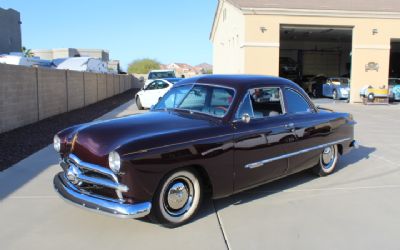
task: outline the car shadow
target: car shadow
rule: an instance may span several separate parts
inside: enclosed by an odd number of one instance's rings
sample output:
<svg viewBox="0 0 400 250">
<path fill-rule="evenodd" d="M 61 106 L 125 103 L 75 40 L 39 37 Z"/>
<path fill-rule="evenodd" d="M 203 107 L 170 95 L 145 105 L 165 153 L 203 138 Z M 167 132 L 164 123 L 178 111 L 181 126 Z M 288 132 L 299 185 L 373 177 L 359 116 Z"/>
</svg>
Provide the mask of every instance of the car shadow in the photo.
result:
<svg viewBox="0 0 400 250">
<path fill-rule="evenodd" d="M 253 201 L 259 199 L 284 191 L 314 180 L 314 179 L 319 178 L 309 170 L 303 171 L 286 177 L 243 192 L 235 194 L 229 197 L 212 201 L 214 209 L 210 209 L 209 205 L 206 203 L 207 207 L 204 207 L 198 214 L 194 221 L 210 215 L 210 212 L 215 213 L 231 206 L 239 206 Z M 336 169 L 336 172 L 342 171 L 346 168 L 364 159 L 368 159 L 372 153 L 376 151 L 376 148 L 372 147 L 360 146 L 358 150 L 353 150 L 349 153 L 341 157 Z M 206 199 L 211 199 L 207 197 Z"/>
</svg>

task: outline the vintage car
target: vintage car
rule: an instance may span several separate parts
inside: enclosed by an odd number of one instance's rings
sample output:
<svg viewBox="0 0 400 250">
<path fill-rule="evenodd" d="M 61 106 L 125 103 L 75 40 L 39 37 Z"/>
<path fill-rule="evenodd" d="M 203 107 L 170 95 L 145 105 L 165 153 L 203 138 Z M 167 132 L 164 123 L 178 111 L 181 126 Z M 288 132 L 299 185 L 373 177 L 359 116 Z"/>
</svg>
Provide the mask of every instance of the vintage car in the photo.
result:
<svg viewBox="0 0 400 250">
<path fill-rule="evenodd" d="M 296 61 L 289 57 L 280 57 L 279 66 L 279 74 L 282 76 L 293 75 L 297 75 L 298 71 L 298 66 Z"/>
<path fill-rule="evenodd" d="M 389 96 L 390 100 L 395 101 L 400 101 L 400 79 L 398 78 L 390 78 L 389 81 Z"/>
<path fill-rule="evenodd" d="M 389 91 L 384 84 L 383 86 L 382 86 L 378 88 L 374 88 L 374 87 L 370 85 L 368 86 L 364 86 L 360 91 L 360 96 L 361 98 L 366 100 L 369 102 L 374 102 L 376 98 L 381 99 L 389 99 Z"/>
<path fill-rule="evenodd" d="M 349 98 L 350 90 L 350 79 L 346 78 L 335 77 L 333 78 L 328 78 L 325 84 L 322 85 L 322 94 L 323 96 L 332 98 L 336 100 L 341 99 L 347 99 Z"/>
<path fill-rule="evenodd" d="M 328 78 L 328 77 L 325 76 L 321 74 L 322 75 L 318 75 L 313 78 L 312 78 L 307 82 L 303 83 L 304 87 L 305 85 L 307 90 L 306 92 L 311 94 L 312 96 L 317 98 L 322 97 L 323 97 L 323 86 L 326 82 Z"/>
<path fill-rule="evenodd" d="M 53 178 L 55 189 L 66 200 L 81 207 L 123 218 L 136 218 L 148 215 L 157 222 L 170 227 L 179 226 L 189 221 L 199 209 L 202 200 L 207 192 L 214 198 L 221 198 L 278 179 L 303 170 L 312 168 L 317 175 L 325 176 L 334 172 L 340 156 L 359 146 L 354 139 L 354 121 L 352 115 L 317 108 L 302 89 L 291 81 L 281 78 L 261 76 L 232 75 L 208 75 L 183 80 L 173 86 L 150 112 L 106 121 L 99 121 L 73 126 L 58 133 L 54 138 L 54 147 L 60 156 L 60 164 L 63 170 Z"/>
</svg>

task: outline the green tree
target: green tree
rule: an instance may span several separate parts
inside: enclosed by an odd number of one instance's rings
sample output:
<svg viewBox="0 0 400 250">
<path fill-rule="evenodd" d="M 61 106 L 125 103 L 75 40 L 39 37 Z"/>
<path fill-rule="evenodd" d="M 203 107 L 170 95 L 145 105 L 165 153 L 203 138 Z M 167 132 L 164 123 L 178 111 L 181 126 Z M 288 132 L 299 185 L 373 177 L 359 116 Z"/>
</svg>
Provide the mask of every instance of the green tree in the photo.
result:
<svg viewBox="0 0 400 250">
<path fill-rule="evenodd" d="M 160 64 L 157 60 L 146 58 L 142 59 L 139 59 L 132 62 L 128 67 L 128 73 L 147 74 L 149 71 L 154 70 L 160 69 Z"/>
<path fill-rule="evenodd" d="M 32 49 L 27 49 L 26 47 L 22 47 L 22 53 L 23 53 L 25 57 L 29 57 L 29 58 L 34 56 L 34 53 L 30 50 Z"/>
</svg>

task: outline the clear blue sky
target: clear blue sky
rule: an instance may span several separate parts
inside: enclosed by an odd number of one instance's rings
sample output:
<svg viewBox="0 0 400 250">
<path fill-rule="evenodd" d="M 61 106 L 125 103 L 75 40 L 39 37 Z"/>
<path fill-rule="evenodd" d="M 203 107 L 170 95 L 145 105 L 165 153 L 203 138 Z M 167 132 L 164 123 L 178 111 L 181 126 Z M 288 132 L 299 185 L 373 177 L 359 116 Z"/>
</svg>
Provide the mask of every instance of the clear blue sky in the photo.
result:
<svg viewBox="0 0 400 250">
<path fill-rule="evenodd" d="M 16 0 L 0 0 L 0 8 L 13 8 L 21 13 L 22 25 L 22 40 L 23 46 L 33 49 L 62 48 L 70 47 L 77 48 L 96 48 L 110 50 L 110 59 L 119 59 L 124 69 L 131 60 L 147 57 L 157 59 L 162 63 L 183 62 L 195 65 L 205 62 L 212 63 L 212 48 L 209 36 L 217 3 L 217 0 L 93 0 L 42 0 L 38 1 Z"/>
</svg>

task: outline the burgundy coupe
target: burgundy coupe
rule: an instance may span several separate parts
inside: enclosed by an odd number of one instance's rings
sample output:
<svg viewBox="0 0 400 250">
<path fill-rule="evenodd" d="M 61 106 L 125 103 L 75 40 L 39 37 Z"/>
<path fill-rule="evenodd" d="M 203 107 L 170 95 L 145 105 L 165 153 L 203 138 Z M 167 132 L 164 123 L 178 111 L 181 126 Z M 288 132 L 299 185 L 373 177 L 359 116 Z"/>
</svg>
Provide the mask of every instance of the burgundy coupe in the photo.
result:
<svg viewBox="0 0 400 250">
<path fill-rule="evenodd" d="M 333 173 L 340 156 L 359 146 L 354 139 L 354 121 L 352 115 L 317 108 L 301 88 L 289 80 L 274 77 L 241 75 L 206 75 L 180 81 L 147 113 L 109 120 L 77 125 L 59 132 L 54 138 L 54 147 L 60 155 L 60 164 L 63 170 L 53 178 L 55 189 L 66 200 L 84 208 L 124 218 L 135 218 L 147 216 L 166 226 L 178 226 L 190 220 L 199 209 L 205 193 L 209 192 L 214 199 L 227 196 L 310 168 L 321 177 Z"/>
</svg>

